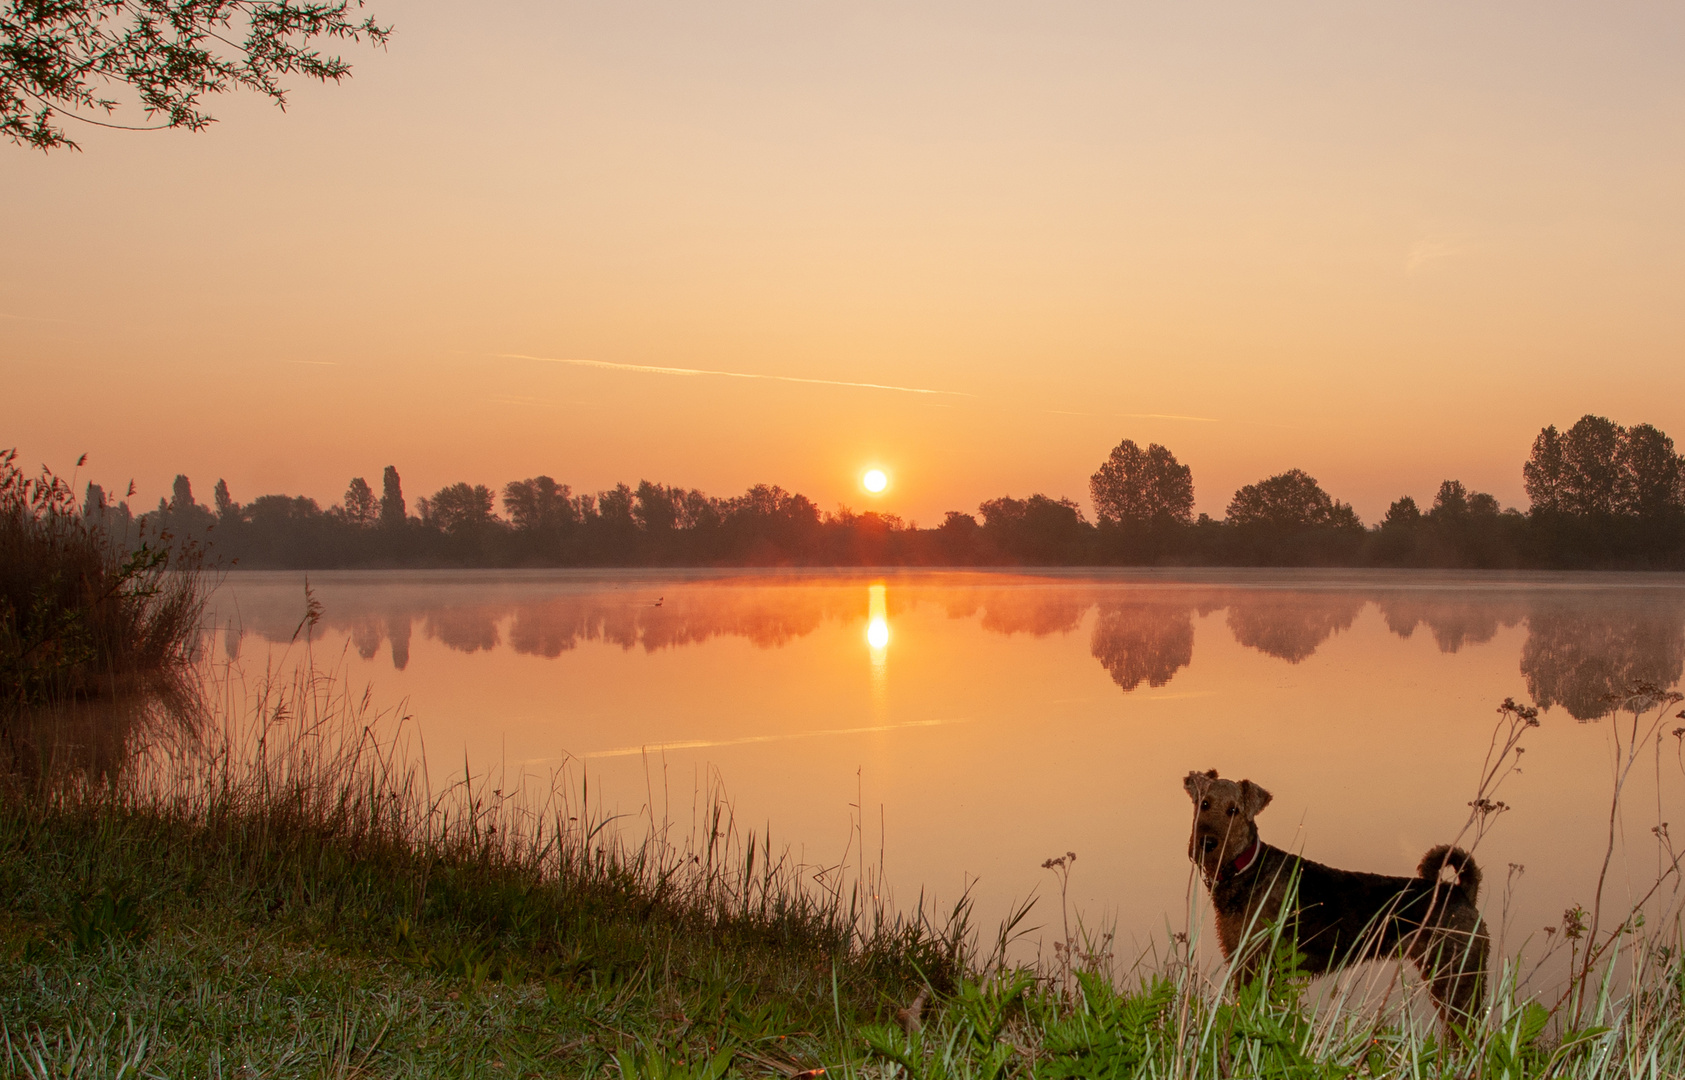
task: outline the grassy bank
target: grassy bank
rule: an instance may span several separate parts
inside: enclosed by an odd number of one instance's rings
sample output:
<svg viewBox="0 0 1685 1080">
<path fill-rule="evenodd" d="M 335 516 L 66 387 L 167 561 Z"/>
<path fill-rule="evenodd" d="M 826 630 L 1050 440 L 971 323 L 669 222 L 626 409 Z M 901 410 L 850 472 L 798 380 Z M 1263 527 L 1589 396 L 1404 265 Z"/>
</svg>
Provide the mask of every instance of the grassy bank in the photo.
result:
<svg viewBox="0 0 1685 1080">
<path fill-rule="evenodd" d="M 1004 966 L 995 935 L 973 936 L 963 907 L 940 917 L 894 913 L 870 881 L 842 883 L 841 868 L 799 866 L 734 827 L 723 799 L 691 834 L 597 816 L 583 790 L 508 792 L 470 780 L 436 786 L 398 743 L 377 736 L 395 722 L 310 671 L 240 689 L 225 682 L 201 729 L 131 728 L 126 768 L 99 770 L 70 754 L 58 772 L 12 773 L 0 801 L 0 1075 L 11 1077 L 196 1076 L 792 1076 L 820 1067 L 836 1077 L 1685 1076 L 1684 973 L 1677 934 L 1589 928 L 1570 947 L 1605 944 L 1574 1000 L 1519 1001 L 1501 971 L 1488 1018 L 1475 1030 L 1449 1039 L 1417 1009 L 1397 1007 L 1415 991 L 1395 983 L 1363 998 L 1357 980 L 1316 997 L 1284 958 L 1262 982 L 1240 988 L 1178 938 L 1148 962 L 1119 973 L 1101 943 L 1068 938 L 1042 972 Z"/>
<path fill-rule="evenodd" d="M 402 750 L 373 736 L 390 721 L 309 673 L 243 692 L 244 718 L 175 744 L 153 732 L 153 746 L 120 775 L 79 770 L 12 781 L 0 803 L 0 1013 L 13 1043 L 12 1075 L 28 1075 L 29 1052 L 64 1062 L 87 1046 L 111 1061 L 143 1053 L 152 1072 L 201 1075 L 251 1064 L 261 1074 L 308 1074 L 356 1063 L 416 1075 L 594 1074 L 631 1047 L 683 1059 L 715 1058 L 791 1071 L 833 1056 L 838 1017 L 861 1022 L 927 982 L 947 992 L 959 984 L 964 910 L 938 927 L 922 917 L 896 918 L 861 885 L 827 886 L 832 875 L 779 858 L 762 836 L 738 835 L 721 800 L 696 841 L 672 842 L 665 831 L 623 844 L 622 830 L 561 790 L 520 796 L 465 781 L 435 789 Z"/>
</svg>

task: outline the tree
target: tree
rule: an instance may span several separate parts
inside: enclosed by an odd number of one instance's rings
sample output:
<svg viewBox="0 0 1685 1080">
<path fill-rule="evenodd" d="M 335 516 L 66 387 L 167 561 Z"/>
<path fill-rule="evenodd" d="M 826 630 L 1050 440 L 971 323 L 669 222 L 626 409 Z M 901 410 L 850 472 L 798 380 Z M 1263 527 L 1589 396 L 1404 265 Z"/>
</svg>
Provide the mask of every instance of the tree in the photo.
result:
<svg viewBox="0 0 1685 1080">
<path fill-rule="evenodd" d="M 1497 516 L 1501 509 L 1496 497 L 1488 493 L 1470 491 L 1460 480 L 1444 480 L 1440 487 L 1427 517 L 1434 522 L 1459 522 L 1474 518 L 1489 518 Z"/>
<path fill-rule="evenodd" d="M 86 486 L 82 509 L 82 517 L 91 521 L 101 519 L 108 508 L 107 497 L 102 485 L 90 481 Z"/>
<path fill-rule="evenodd" d="M 979 505 L 984 527 L 996 529 L 1023 526 L 1057 531 L 1077 528 L 1085 524 L 1081 510 L 1077 503 L 1068 498 L 1055 499 L 1039 493 L 1022 500 L 1006 496 L 984 502 Z"/>
<path fill-rule="evenodd" d="M 1415 501 L 1411 496 L 1405 495 L 1391 504 L 1381 523 L 1382 530 L 1408 529 L 1420 523 L 1422 515 Z"/>
<path fill-rule="evenodd" d="M 394 465 L 387 465 L 383 475 L 383 494 L 380 501 L 379 512 L 379 522 L 381 526 L 391 528 L 403 526 L 406 520 L 406 508 L 405 501 L 401 488 L 400 476 Z"/>
<path fill-rule="evenodd" d="M 772 524 L 782 527 L 803 529 L 818 526 L 821 520 L 821 513 L 817 505 L 804 495 L 787 492 L 778 485 L 759 484 L 747 489 L 744 495 L 724 500 L 721 506 L 722 516 L 737 523 Z"/>
<path fill-rule="evenodd" d="M 1604 417 L 1586 415 L 1569 429 L 1564 440 L 1564 511 L 1581 516 L 1604 516 L 1616 514 L 1627 500 L 1625 477 L 1619 458 L 1626 434 L 1623 428 Z"/>
<path fill-rule="evenodd" d="M 1460 481 L 1452 480 L 1444 480 L 1440 486 L 1428 516 L 1435 520 L 1458 520 L 1467 516 L 1469 508 L 1468 491 Z"/>
<path fill-rule="evenodd" d="M 1067 561 L 1081 553 L 1083 543 L 1092 526 L 1087 524 L 1077 503 L 1067 498 L 1055 499 L 1039 493 L 1022 500 L 1007 496 L 980 503 L 979 511 L 983 519 L 982 533 L 1000 551 L 1024 561 Z"/>
<path fill-rule="evenodd" d="M 204 532 L 216 522 L 209 509 L 197 503 L 193 495 L 189 477 L 180 473 L 173 480 L 171 497 L 167 501 L 161 498 L 154 522 L 155 527 L 165 530 L 179 540 L 201 540 Z"/>
<path fill-rule="evenodd" d="M 113 505 L 110 497 L 100 484 L 89 482 L 85 490 L 85 496 L 82 508 L 82 515 L 86 523 L 92 527 L 103 529 L 110 535 L 126 536 L 132 517 L 126 500 Z"/>
<path fill-rule="evenodd" d="M 1649 424 L 1639 424 L 1627 430 L 1619 455 L 1620 464 L 1628 479 L 1625 491 L 1627 497 L 1626 512 L 1642 518 L 1656 518 L 1682 507 L 1681 483 L 1685 481 L 1685 459 L 1675 452 L 1673 441 L 1663 432 Z"/>
<path fill-rule="evenodd" d="M 1181 464 L 1167 448 L 1154 442 L 1144 452 L 1131 440 L 1124 438 L 1090 479 L 1090 490 L 1098 519 L 1109 523 L 1163 521 L 1187 524 L 1191 522 L 1194 493 L 1190 467 Z"/>
<path fill-rule="evenodd" d="M 672 530 L 677 525 L 679 517 L 679 503 L 683 495 L 682 489 L 674 489 L 642 479 L 634 493 L 635 503 L 630 513 L 639 526 L 647 532 L 664 532 Z"/>
<path fill-rule="evenodd" d="M 307 522 L 320 517 L 322 512 L 315 500 L 304 496 L 289 496 L 276 494 L 259 496 L 246 507 L 246 511 L 254 527 L 260 530 L 281 530 L 285 525 Z"/>
<path fill-rule="evenodd" d="M 633 528 L 633 490 L 623 482 L 617 484 L 615 488 L 597 492 L 597 511 L 599 519 L 616 532 Z"/>
<path fill-rule="evenodd" d="M 1553 424 L 1543 429 L 1535 439 L 1529 460 L 1523 465 L 1523 481 L 1533 511 L 1555 512 L 1562 510 L 1565 494 L 1563 490 L 1566 470 L 1562 437 Z"/>
<path fill-rule="evenodd" d="M 1353 508 L 1330 497 L 1310 475 L 1299 469 L 1293 469 L 1235 491 L 1226 513 L 1230 524 L 1246 526 L 1355 528 L 1361 526 Z"/>
<path fill-rule="evenodd" d="M 712 498 L 699 490 L 642 481 L 633 493 L 634 502 L 630 514 L 641 530 L 657 533 L 672 530 L 690 530 L 719 524 L 724 512 L 721 500 Z M 784 505 L 783 511 L 775 507 L 767 512 L 780 513 L 788 511 L 788 505 L 778 503 L 779 497 L 789 500 L 778 487 L 766 488 L 762 486 L 758 491 L 779 493 L 770 502 L 754 503 L 753 499 L 761 497 L 750 491 L 751 502 L 743 505 L 766 507 L 773 504 Z"/>
<path fill-rule="evenodd" d="M 571 488 L 545 475 L 509 483 L 504 487 L 503 502 L 505 512 L 516 529 L 525 532 L 553 532 L 575 523 L 575 509 L 571 500 Z"/>
<path fill-rule="evenodd" d="M 371 487 L 363 477 L 355 477 L 350 482 L 343 499 L 343 509 L 347 520 L 354 525 L 362 527 L 374 524 L 378 517 L 378 503 Z"/>
<path fill-rule="evenodd" d="M 106 95 L 121 87 L 133 93 L 151 128 L 203 129 L 215 120 L 203 107 L 204 97 L 243 88 L 259 92 L 284 108 L 287 91 L 280 80 L 293 75 L 324 82 L 339 82 L 350 74 L 350 65 L 340 57 L 319 52 L 321 43 L 337 39 L 385 45 L 391 28 L 352 14 L 363 0 L 0 0 L 0 130 L 16 144 L 41 149 L 78 148 L 59 122 L 65 117 L 102 127 L 133 127 L 109 121 L 123 103 Z"/>
<path fill-rule="evenodd" d="M 1523 479 L 1533 512 L 1559 513 L 1581 518 L 1631 517 L 1657 519 L 1685 508 L 1685 461 L 1675 451 L 1671 438 L 1648 423 L 1625 428 L 1603 417 L 1587 414 L 1560 435 L 1553 425 L 1542 430 L 1535 440 L 1529 460 L 1523 465 Z"/>
<path fill-rule="evenodd" d="M 676 528 L 689 530 L 717 526 L 722 518 L 719 500 L 707 495 L 699 489 L 683 489 L 672 487 L 667 489 L 676 513 Z"/>
<path fill-rule="evenodd" d="M 476 530 L 493 521 L 494 494 L 488 487 L 460 482 L 440 489 L 428 502 L 430 522 L 446 533 L 459 534 Z"/>
<path fill-rule="evenodd" d="M 213 492 L 213 496 L 216 513 L 220 522 L 226 525 L 232 523 L 240 517 L 240 507 L 232 498 L 226 480 L 219 478 Z"/>
</svg>

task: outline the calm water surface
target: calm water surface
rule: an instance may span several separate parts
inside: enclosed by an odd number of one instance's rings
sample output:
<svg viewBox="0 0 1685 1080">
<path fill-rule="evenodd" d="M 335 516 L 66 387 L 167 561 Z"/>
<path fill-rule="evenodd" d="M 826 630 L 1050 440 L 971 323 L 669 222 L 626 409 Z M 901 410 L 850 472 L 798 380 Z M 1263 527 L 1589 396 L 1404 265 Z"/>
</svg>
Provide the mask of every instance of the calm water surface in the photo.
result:
<svg viewBox="0 0 1685 1080">
<path fill-rule="evenodd" d="M 1090 921 L 1115 920 L 1125 951 L 1187 923 L 1189 809 L 1180 780 L 1191 768 L 1254 779 L 1276 796 L 1259 821 L 1266 840 L 1347 868 L 1408 874 L 1429 846 L 1453 838 L 1465 822 L 1501 700 L 1508 696 L 1547 707 L 1517 775 L 1498 794 L 1510 806 L 1478 846 L 1488 918 L 1502 921 L 1507 880 L 1510 947 L 1590 896 L 1607 834 L 1612 742 L 1603 695 L 1635 678 L 1675 687 L 1685 666 L 1685 576 L 1506 576 L 1285 571 L 1118 575 L 637 573 L 619 572 L 313 572 L 309 583 L 326 609 L 310 647 L 384 702 L 408 701 L 433 770 L 520 771 L 545 780 L 558 768 L 584 769 L 607 807 L 688 822 L 696 791 L 717 779 L 733 799 L 740 825 L 771 830 L 813 863 L 840 859 L 861 816 L 868 850 L 904 900 L 923 890 L 949 902 L 972 882 L 985 919 L 1035 890 L 1058 896 L 1044 859 L 1077 851 L 1070 897 Z M 221 649 L 249 670 L 290 655 L 304 606 L 303 574 L 231 573 L 214 600 Z M 1650 827 L 1672 814 L 1685 829 L 1685 770 L 1671 720 L 1633 779 L 1614 876 L 1621 896 L 1653 882 L 1660 852 Z"/>
</svg>

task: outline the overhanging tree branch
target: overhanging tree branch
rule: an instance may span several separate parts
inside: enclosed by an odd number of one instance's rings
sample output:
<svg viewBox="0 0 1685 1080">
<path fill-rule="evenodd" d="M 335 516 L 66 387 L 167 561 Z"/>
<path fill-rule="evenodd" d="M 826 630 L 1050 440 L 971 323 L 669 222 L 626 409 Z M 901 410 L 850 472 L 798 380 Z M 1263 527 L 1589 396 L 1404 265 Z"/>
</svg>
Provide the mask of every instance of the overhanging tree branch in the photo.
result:
<svg viewBox="0 0 1685 1080">
<path fill-rule="evenodd" d="M 124 128 L 83 115 L 92 112 L 113 116 L 123 103 L 103 95 L 113 88 L 128 87 L 149 119 L 163 118 L 163 126 L 201 130 L 215 120 L 203 106 L 203 98 L 241 88 L 257 91 L 285 108 L 289 75 L 335 83 L 351 74 L 349 62 L 319 50 L 324 40 L 385 45 L 392 30 L 361 14 L 361 0 L 0 0 L 0 132 L 17 144 L 41 149 L 78 148 L 60 123 L 65 117 Z"/>
</svg>

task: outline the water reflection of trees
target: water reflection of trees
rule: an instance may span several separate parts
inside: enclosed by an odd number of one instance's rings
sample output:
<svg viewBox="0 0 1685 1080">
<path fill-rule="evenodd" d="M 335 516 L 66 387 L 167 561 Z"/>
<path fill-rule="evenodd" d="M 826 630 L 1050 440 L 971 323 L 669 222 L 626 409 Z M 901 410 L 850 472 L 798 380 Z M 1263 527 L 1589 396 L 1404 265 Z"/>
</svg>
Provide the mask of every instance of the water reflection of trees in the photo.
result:
<svg viewBox="0 0 1685 1080">
<path fill-rule="evenodd" d="M 1310 657 L 1333 634 L 1349 629 L 1366 603 L 1364 595 L 1344 592 L 1330 593 L 1246 590 L 1236 592 L 1228 605 L 1227 625 L 1238 643 L 1292 663 L 1298 663 Z"/>
<path fill-rule="evenodd" d="M 1501 628 L 1528 627 L 1518 663 L 1530 696 L 1539 706 L 1560 706 L 1578 720 L 1590 719 L 1608 712 L 1606 696 L 1638 680 L 1672 687 L 1685 675 L 1685 602 L 1675 593 L 1647 594 L 1638 590 L 1577 590 L 1543 589 L 1538 591 L 1393 593 L 1375 599 L 1388 629 L 1406 639 L 1420 626 L 1427 626 L 1442 653 L 1492 641 Z"/>
<path fill-rule="evenodd" d="M 1447 591 L 1443 592 L 1408 592 L 1384 594 L 1376 598 L 1376 604 L 1388 629 L 1401 638 L 1410 639 L 1418 626 L 1425 626 L 1442 653 L 1455 653 L 1465 646 L 1484 644 L 1494 639 L 1499 629 L 1514 627 L 1526 616 L 1526 599 L 1511 593 L 1494 593 L 1469 597 L 1468 593 Z"/>
<path fill-rule="evenodd" d="M 386 639 L 390 642 L 392 663 L 394 668 L 401 671 L 407 668 L 409 660 L 412 628 L 412 619 L 402 614 L 394 613 L 385 618 Z"/>
<path fill-rule="evenodd" d="M 414 630 L 454 651 L 473 653 L 507 646 L 518 654 L 555 658 L 588 641 L 651 652 L 700 643 L 722 636 L 745 638 L 759 647 L 776 647 L 814 632 L 827 618 L 864 614 L 864 589 L 812 588 L 654 588 L 634 594 L 626 590 L 565 592 L 542 596 L 493 596 L 482 599 L 460 599 L 463 588 L 430 597 L 422 589 L 383 594 L 378 590 L 351 589 L 330 598 L 316 634 L 343 633 L 362 660 L 374 659 L 383 644 L 390 644 L 393 668 L 404 670 L 408 664 Z M 225 654 L 237 658 L 241 634 L 252 633 L 277 644 L 291 641 L 297 626 L 296 604 L 271 596 L 243 603 L 239 625 L 228 628 Z M 658 606 L 641 594 L 646 591 L 663 601 Z"/>
<path fill-rule="evenodd" d="M 637 608 L 582 602 L 577 598 L 524 605 L 514 610 L 509 645 L 519 653 L 554 658 L 584 642 L 596 641 L 649 652 L 702 643 L 720 636 L 741 637 L 762 648 L 777 647 L 815 631 L 826 618 L 861 606 L 858 598 L 802 597 L 792 603 L 715 593 L 705 598 L 689 597 L 665 599 L 661 607 L 647 605 Z"/>
<path fill-rule="evenodd" d="M 1520 663 L 1530 694 L 1542 705 L 1559 705 L 1582 720 L 1605 711 L 1601 696 L 1635 678 L 1673 685 L 1685 666 L 1685 602 L 1676 591 L 1529 588 L 1477 590 L 1455 587 L 1318 589 L 1237 587 L 1219 584 L 1137 586 L 1089 583 L 981 581 L 968 584 L 924 583 L 892 584 L 887 592 L 892 619 L 914 606 L 930 605 L 955 620 L 973 620 L 988 634 L 1046 636 L 1071 633 L 1093 612 L 1091 653 L 1121 690 L 1164 686 L 1193 661 L 1195 616 L 1225 609 L 1227 626 L 1237 644 L 1294 664 L 1310 659 L 1336 634 L 1350 629 L 1370 602 L 1391 634 L 1407 640 L 1424 627 L 1443 654 L 1492 642 L 1502 630 L 1527 625 Z M 435 588 L 347 588 L 329 597 L 322 629 L 343 632 L 358 656 L 372 660 L 387 645 L 395 669 L 408 666 L 412 634 L 418 631 L 455 651 L 474 652 L 506 647 L 524 655 L 555 658 L 589 641 L 652 652 L 732 637 L 774 648 L 812 633 L 828 619 L 857 619 L 866 616 L 866 582 L 826 583 L 739 581 L 587 586 L 534 594 L 530 588 L 452 585 Z M 272 595 L 242 603 L 243 628 L 278 642 L 291 641 L 303 603 Z M 238 655 L 239 633 L 226 635 L 227 654 Z"/>
<path fill-rule="evenodd" d="M 498 625 L 508 613 L 504 608 L 492 605 L 474 605 L 433 610 L 425 615 L 424 632 L 454 651 L 469 653 L 495 650 L 501 641 Z"/>
<path fill-rule="evenodd" d="M 980 594 L 981 609 L 980 626 L 988 632 L 1009 636 L 1024 632 L 1034 637 L 1069 633 L 1077 628 L 1085 614 L 1094 604 L 1093 592 L 1066 588 L 987 589 Z"/>
<path fill-rule="evenodd" d="M 1575 719 L 1586 720 L 1608 713 L 1610 705 L 1604 697 L 1640 680 L 1672 688 L 1685 672 L 1685 608 L 1677 600 L 1658 602 L 1634 597 L 1616 605 L 1605 601 L 1591 605 L 1577 597 L 1538 602 L 1528 614 L 1529 635 L 1522 651 L 1520 666 L 1531 697 L 1541 706 L 1561 705 Z"/>
<path fill-rule="evenodd" d="M 1192 662 L 1194 638 L 1193 614 L 1196 605 L 1172 596 L 1100 601 L 1091 643 L 1091 652 L 1124 692 L 1132 691 L 1144 681 L 1152 688 L 1164 687 L 1178 671 Z"/>
<path fill-rule="evenodd" d="M 353 622 L 350 628 L 349 636 L 356 653 L 364 660 L 372 660 L 378 651 L 382 641 L 382 627 L 376 618 L 361 618 Z"/>
</svg>

